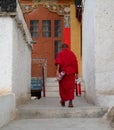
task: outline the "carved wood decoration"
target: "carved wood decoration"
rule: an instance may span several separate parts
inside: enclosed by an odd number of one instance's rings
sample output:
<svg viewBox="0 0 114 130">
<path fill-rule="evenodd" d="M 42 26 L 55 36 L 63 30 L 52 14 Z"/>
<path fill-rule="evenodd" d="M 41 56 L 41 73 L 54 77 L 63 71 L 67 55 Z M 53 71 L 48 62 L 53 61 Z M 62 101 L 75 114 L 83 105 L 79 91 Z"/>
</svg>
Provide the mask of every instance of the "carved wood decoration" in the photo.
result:
<svg viewBox="0 0 114 130">
<path fill-rule="evenodd" d="M 16 0 L 0 0 L 0 12 L 16 12 Z"/>
<path fill-rule="evenodd" d="M 69 1 L 69 2 L 65 3 L 67 2 L 63 3 L 59 3 L 58 0 L 33 0 L 31 3 L 27 4 L 27 3 L 25 4 L 21 4 L 23 12 L 26 13 L 28 13 L 32 11 L 36 8 L 38 8 L 38 6 L 42 6 L 48 9 L 49 11 L 57 13 L 59 15 L 69 15 L 70 13 L 70 3 L 71 3 L 70 0 Z"/>
</svg>

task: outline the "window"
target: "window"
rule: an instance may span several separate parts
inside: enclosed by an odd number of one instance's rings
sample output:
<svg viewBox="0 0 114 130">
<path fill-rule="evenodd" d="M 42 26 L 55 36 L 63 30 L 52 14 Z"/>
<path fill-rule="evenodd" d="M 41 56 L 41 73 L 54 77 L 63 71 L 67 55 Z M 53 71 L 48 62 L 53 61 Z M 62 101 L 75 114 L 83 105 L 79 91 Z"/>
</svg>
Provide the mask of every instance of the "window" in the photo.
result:
<svg viewBox="0 0 114 130">
<path fill-rule="evenodd" d="M 61 21 L 59 20 L 55 20 L 54 23 L 54 27 L 55 37 L 60 37 L 61 35 Z"/>
<path fill-rule="evenodd" d="M 42 23 L 42 36 L 45 37 L 51 37 L 51 21 L 49 20 L 43 20 Z"/>
<path fill-rule="evenodd" d="M 30 31 L 33 38 L 39 37 L 38 36 L 38 20 L 31 20 L 30 23 Z"/>
<path fill-rule="evenodd" d="M 59 40 L 55 40 L 55 59 L 58 53 L 61 49 L 62 42 Z"/>
</svg>

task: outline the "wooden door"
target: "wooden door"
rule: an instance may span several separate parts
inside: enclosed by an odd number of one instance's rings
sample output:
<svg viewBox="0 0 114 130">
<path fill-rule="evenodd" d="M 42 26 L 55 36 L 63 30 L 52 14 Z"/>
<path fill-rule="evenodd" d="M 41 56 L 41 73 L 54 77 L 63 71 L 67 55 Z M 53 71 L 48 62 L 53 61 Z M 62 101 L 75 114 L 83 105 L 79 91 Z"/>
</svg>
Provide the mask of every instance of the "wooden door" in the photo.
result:
<svg viewBox="0 0 114 130">
<path fill-rule="evenodd" d="M 33 45 L 33 49 L 32 58 L 42 58 L 47 60 L 47 75 L 48 77 L 52 77 L 55 76 L 56 72 L 56 68 L 54 62 L 55 62 L 55 58 L 57 53 L 60 49 L 60 45 L 62 44 L 63 40 L 63 23 L 64 17 L 57 14 L 53 12 L 51 12 L 47 9 L 41 6 L 38 7 L 38 8 L 34 10 L 30 13 L 25 14 L 25 17 L 34 41 L 35 41 L 38 43 Z M 35 72 L 38 71 L 38 68 L 34 68 L 33 66 L 32 72 L 32 76 L 34 76 L 40 72 Z"/>
</svg>

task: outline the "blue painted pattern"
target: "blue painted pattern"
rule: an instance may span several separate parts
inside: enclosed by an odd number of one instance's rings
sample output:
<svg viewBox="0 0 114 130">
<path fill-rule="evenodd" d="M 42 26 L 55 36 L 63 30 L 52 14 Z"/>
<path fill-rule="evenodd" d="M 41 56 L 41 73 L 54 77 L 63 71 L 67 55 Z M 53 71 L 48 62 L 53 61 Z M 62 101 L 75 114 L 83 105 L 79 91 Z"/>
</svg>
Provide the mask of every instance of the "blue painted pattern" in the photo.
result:
<svg viewBox="0 0 114 130">
<path fill-rule="evenodd" d="M 31 80 L 31 90 L 41 90 L 42 88 L 42 78 L 32 77 Z"/>
</svg>

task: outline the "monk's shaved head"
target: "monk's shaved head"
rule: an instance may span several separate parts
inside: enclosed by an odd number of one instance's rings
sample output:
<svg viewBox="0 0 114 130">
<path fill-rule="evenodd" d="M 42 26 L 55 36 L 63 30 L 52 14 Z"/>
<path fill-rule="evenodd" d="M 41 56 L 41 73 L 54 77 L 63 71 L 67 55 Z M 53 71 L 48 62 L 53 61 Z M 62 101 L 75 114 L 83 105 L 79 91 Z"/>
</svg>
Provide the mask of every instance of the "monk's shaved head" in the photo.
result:
<svg viewBox="0 0 114 130">
<path fill-rule="evenodd" d="M 62 48 L 68 48 L 68 44 L 64 43 L 63 45 L 62 43 Z"/>
</svg>

